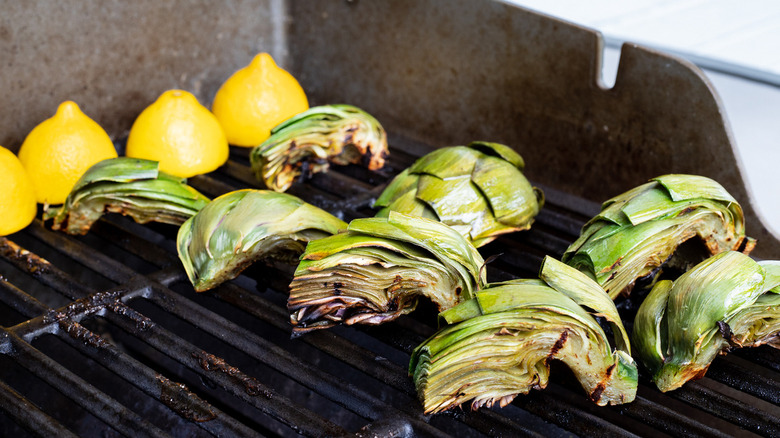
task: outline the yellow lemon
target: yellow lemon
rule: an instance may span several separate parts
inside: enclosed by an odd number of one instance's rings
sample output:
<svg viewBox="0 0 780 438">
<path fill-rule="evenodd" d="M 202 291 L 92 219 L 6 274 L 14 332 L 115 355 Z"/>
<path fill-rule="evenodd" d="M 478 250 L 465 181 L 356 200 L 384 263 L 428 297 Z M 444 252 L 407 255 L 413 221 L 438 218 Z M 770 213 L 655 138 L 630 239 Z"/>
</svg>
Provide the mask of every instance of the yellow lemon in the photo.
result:
<svg viewBox="0 0 780 438">
<path fill-rule="evenodd" d="M 94 121 L 84 114 L 75 102 L 67 101 L 60 104 L 55 115 L 39 124 L 28 134 L 18 153 L 19 159 L 26 170 L 34 186 L 38 202 L 46 204 L 60 204 L 64 202 L 71 189 L 84 172 L 94 164 L 105 159 L 117 157 L 117 153 L 111 140 L 105 131 Z"/>
<path fill-rule="evenodd" d="M 212 113 L 198 102 L 196 97 L 187 91 L 179 90 L 167 90 L 138 116 L 131 128 L 127 142 L 126 156 L 159 161 L 161 171 L 185 178 L 213 171 L 226 162 L 229 154 L 229 147 L 224 133 L 219 123 Z"/>
<path fill-rule="evenodd" d="M 0 187 L 3 187 L 0 191 L 0 236 L 11 234 L 24 228 L 31 223 L 35 216 L 37 210 L 35 192 L 33 185 L 19 159 L 9 150 L 0 145 Z"/>
<path fill-rule="evenodd" d="M 289 118 L 309 108 L 307 97 L 299 83 L 291 74 L 277 66 L 271 56 L 266 53 L 259 53 L 248 66 L 237 71 L 225 81 L 216 94 L 212 106 L 212 111 L 222 125 L 230 144 L 246 147 L 253 147 L 259 145 L 269 137 L 272 128 Z"/>
</svg>

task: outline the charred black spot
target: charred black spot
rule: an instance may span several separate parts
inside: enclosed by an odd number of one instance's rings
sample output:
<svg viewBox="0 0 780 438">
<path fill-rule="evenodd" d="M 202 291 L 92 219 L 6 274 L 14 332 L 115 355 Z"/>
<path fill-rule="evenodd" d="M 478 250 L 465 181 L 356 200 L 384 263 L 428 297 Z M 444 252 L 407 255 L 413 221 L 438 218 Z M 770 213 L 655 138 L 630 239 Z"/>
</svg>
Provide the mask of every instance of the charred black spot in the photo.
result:
<svg viewBox="0 0 780 438">
<path fill-rule="evenodd" d="M 717 321 L 716 324 L 721 335 L 729 344 L 732 347 L 739 347 L 740 345 L 736 340 L 730 327 L 729 324 L 723 321 Z"/>
<path fill-rule="evenodd" d="M 343 283 L 339 282 L 334 282 L 333 285 L 334 288 L 339 289 L 344 287 Z"/>
<path fill-rule="evenodd" d="M 388 311 L 389 311 L 393 312 L 398 310 L 398 308 L 399 304 L 397 299 L 393 299 L 388 302 Z"/>
<path fill-rule="evenodd" d="M 603 381 L 596 386 L 596 387 L 593 392 L 589 395 L 589 397 L 592 401 L 597 403 L 600 399 L 602 394 L 605 389 L 605 385 Z"/>
<path fill-rule="evenodd" d="M 546 360 L 546 363 L 549 363 L 557 353 L 564 345 L 567 340 L 568 336 L 568 330 L 564 330 L 561 334 L 559 338 L 553 346 L 550 351 Z"/>
<path fill-rule="evenodd" d="M 461 287 L 457 287 L 455 290 L 455 294 L 459 296 L 462 292 L 462 288 Z"/>
</svg>

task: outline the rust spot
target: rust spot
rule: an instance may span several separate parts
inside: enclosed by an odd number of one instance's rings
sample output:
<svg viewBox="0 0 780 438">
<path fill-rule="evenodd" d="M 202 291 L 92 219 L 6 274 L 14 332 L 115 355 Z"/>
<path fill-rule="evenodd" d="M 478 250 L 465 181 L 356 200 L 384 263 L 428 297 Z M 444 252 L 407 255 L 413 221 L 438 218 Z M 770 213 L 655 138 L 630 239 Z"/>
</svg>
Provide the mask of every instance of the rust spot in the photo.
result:
<svg viewBox="0 0 780 438">
<path fill-rule="evenodd" d="M 616 367 L 616 363 L 615 365 L 614 363 L 608 367 L 606 371 L 606 375 L 608 378 L 611 377 L 611 376 L 613 372 Z"/>
<path fill-rule="evenodd" d="M 216 414 L 211 406 L 206 402 L 193 393 L 184 385 L 170 380 L 164 376 L 157 374 L 157 380 L 160 387 L 160 401 L 185 419 L 196 422 L 203 422 L 210 421 L 216 418 Z"/>
<path fill-rule="evenodd" d="M 246 393 L 252 396 L 262 395 L 266 398 L 271 399 L 274 395 L 268 390 L 258 381 L 254 378 L 245 374 L 237 368 L 228 364 L 225 360 L 203 351 L 192 353 L 192 357 L 198 360 L 201 367 L 207 371 L 215 371 L 220 372 L 226 375 L 236 382 L 243 386 Z"/>
</svg>

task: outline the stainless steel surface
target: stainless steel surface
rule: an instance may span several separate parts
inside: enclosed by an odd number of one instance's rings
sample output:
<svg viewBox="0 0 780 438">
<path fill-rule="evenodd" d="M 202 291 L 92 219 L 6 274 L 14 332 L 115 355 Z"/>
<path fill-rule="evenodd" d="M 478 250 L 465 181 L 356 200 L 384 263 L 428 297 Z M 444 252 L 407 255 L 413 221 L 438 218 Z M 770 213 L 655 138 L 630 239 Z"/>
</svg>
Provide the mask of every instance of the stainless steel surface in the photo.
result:
<svg viewBox="0 0 780 438">
<path fill-rule="evenodd" d="M 207 106 L 220 83 L 259 51 L 270 51 L 300 79 L 313 103 L 350 102 L 376 114 L 390 132 L 437 146 L 463 144 L 478 138 L 511 144 L 527 159 L 529 176 L 539 182 L 598 202 L 660 174 L 678 172 L 703 174 L 719 180 L 746 208 L 749 235 L 759 239 L 756 256 L 780 258 L 780 241 L 768 232 L 756 214 L 735 158 L 732 137 L 718 99 L 703 73 L 688 62 L 634 45 L 624 46 L 615 87 L 607 90 L 598 85 L 602 39 L 593 31 L 492 0 L 308 1 L 226 1 L 217 6 L 205 1 L 87 3 L 74 1 L 6 4 L 0 20 L 0 52 L 5 54 L 0 86 L 6 102 L 0 109 L 0 143 L 15 151 L 32 126 L 51 115 L 60 101 L 73 98 L 115 138 L 123 137 L 137 114 L 167 88 L 180 87 L 194 92 Z"/>
<path fill-rule="evenodd" d="M 431 148 L 481 139 L 509 143 L 525 156 L 529 179 L 544 186 L 548 201 L 532 231 L 503 237 L 485 251 L 505 254 L 487 269 L 494 280 L 534 275 L 544 254 L 560 255 L 602 200 L 660 173 L 693 172 L 717 178 L 748 208 L 748 234 L 760 238 L 757 255 L 780 257 L 777 240 L 765 234 L 753 215 L 734 156 L 732 140 L 716 96 L 699 71 L 685 62 L 636 46 L 624 46 L 616 87 L 606 90 L 597 83 L 601 42 L 597 33 L 490 0 L 349 1 L 332 0 L 281 2 L 226 2 L 217 8 L 204 2 L 95 4 L 42 2 L 6 6 L 0 21 L 0 50 L 6 50 L 0 85 L 8 103 L 0 108 L 2 140 L 12 148 L 63 99 L 75 99 L 116 138 L 122 138 L 137 113 L 167 87 L 192 90 L 207 104 L 221 81 L 260 50 L 270 51 L 299 78 L 314 104 L 344 102 L 358 105 L 377 116 L 391 135 L 391 166 L 381 174 L 346 167 L 292 188 L 292 193 L 349 218 L 370 214 L 369 201 L 392 175 Z M 1 321 L 0 360 L 5 392 L 0 417 L 46 433 L 86 426 L 48 404 L 47 393 L 74 406 L 101 434 L 109 426 L 130 435 L 137 430 L 150 435 L 181 432 L 178 423 L 204 434 L 227 431 L 319 435 L 319 431 L 385 433 L 464 436 L 530 433 L 597 435 L 664 434 L 676 436 L 778 433 L 778 349 L 760 348 L 717 358 L 708 376 L 673 393 L 661 394 L 643 377 L 635 403 L 601 409 L 587 401 L 565 370 L 557 369 L 549 388 L 519 397 L 506 409 L 423 417 L 405 368 L 410 350 L 434 331 L 435 313 L 422 311 L 377 328 L 340 328 L 290 341 L 285 302 L 291 268 L 256 267 L 232 284 L 209 294 L 194 294 L 175 256 L 175 229 L 165 226 L 142 226 L 113 215 L 79 239 L 35 225 L 0 242 L 0 313 L 12 317 Z M 246 150 L 233 150 L 231 161 L 212 175 L 192 178 L 193 185 L 211 196 L 256 184 L 247 165 Z M 256 391 L 255 379 L 273 389 Z M 138 403 L 149 399 L 150 411 Z"/>
</svg>

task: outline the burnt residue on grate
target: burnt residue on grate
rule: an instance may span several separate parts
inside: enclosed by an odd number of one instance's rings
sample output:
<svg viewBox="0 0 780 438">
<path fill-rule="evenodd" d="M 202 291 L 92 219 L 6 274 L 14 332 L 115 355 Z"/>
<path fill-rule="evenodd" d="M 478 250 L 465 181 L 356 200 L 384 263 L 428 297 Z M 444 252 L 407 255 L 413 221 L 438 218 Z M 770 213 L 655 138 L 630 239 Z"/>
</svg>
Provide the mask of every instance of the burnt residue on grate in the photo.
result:
<svg viewBox="0 0 780 438">
<path fill-rule="evenodd" d="M 12 262 L 16 265 L 23 268 L 29 273 L 34 276 L 40 275 L 46 272 L 50 266 L 50 262 L 27 250 L 10 240 L 4 237 L 0 237 L 0 256 Z"/>
<path fill-rule="evenodd" d="M 214 355 L 203 351 L 192 353 L 193 358 L 197 359 L 200 365 L 204 370 L 209 371 L 220 372 L 226 375 L 244 387 L 246 393 L 252 396 L 257 396 L 261 395 L 266 398 L 271 399 L 274 395 L 265 389 L 263 385 L 253 377 L 249 376 L 235 367 L 230 365 L 223 359 Z"/>
<path fill-rule="evenodd" d="M 172 381 L 164 376 L 158 374 L 156 377 L 160 388 L 160 401 L 184 418 L 196 422 L 206 422 L 216 419 L 216 414 L 212 406 L 200 398 L 192 392 L 183 384 Z"/>
</svg>

